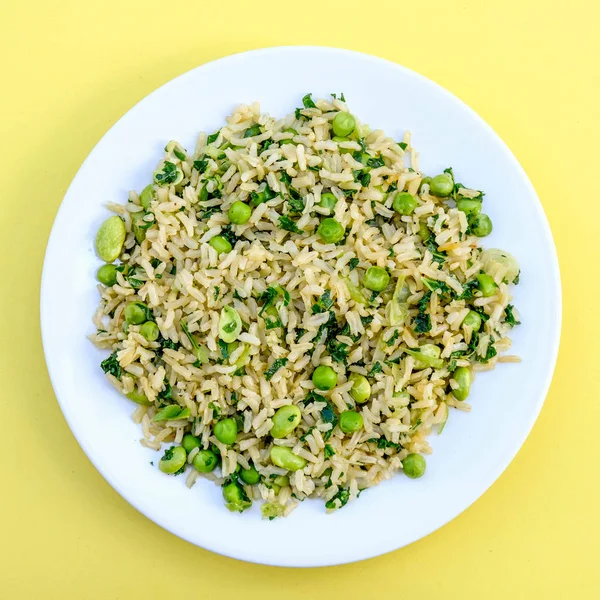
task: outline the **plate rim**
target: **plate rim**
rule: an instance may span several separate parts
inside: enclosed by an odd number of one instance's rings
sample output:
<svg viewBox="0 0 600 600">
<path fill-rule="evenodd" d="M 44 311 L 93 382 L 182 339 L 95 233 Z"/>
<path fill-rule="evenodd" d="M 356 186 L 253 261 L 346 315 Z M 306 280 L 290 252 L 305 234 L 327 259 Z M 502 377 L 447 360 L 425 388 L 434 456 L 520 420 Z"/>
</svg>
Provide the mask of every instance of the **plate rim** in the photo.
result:
<svg viewBox="0 0 600 600">
<path fill-rule="evenodd" d="M 558 256 L 551 228 L 541 202 L 525 170 L 501 136 L 470 106 L 439 84 L 418 72 L 388 59 L 357 51 L 327 46 L 300 45 L 296 46 L 274 46 L 244 51 L 220 57 L 197 66 L 167 81 L 135 103 L 108 129 L 96 143 L 78 169 L 62 199 L 53 221 L 44 256 L 40 290 L 40 322 L 42 343 L 47 370 L 55 396 L 65 420 L 83 452 L 105 480 L 124 500 L 147 518 L 169 532 L 192 544 L 225 556 L 253 563 L 276 566 L 311 567 L 346 564 L 375 557 L 397 550 L 429 535 L 456 518 L 483 496 L 509 466 L 528 438 L 538 418 L 547 396 L 556 367 L 560 343 L 562 323 L 562 289 Z M 65 201 L 84 169 L 106 137 L 132 112 L 166 87 L 177 81 L 189 77 L 198 70 L 217 67 L 222 64 L 273 53 L 307 51 L 340 54 L 376 62 L 385 62 L 388 66 L 437 89 L 448 101 L 461 106 L 493 138 L 497 140 L 504 154 L 521 177 L 531 195 L 535 198 L 534 207 L 541 224 L 541 231 L 551 251 L 548 274 L 553 285 L 553 300 L 555 308 L 552 345 L 544 379 L 540 381 L 538 397 L 519 442 L 494 469 L 490 470 L 490 483 L 486 485 L 458 512 L 441 523 L 427 529 L 425 533 L 412 537 L 399 544 L 388 544 L 379 551 L 369 551 L 351 558 L 331 559 L 298 562 L 275 556 L 271 561 L 255 558 L 247 553 L 224 545 L 200 543 L 184 532 L 174 529 L 160 514 L 156 514 L 141 500 L 132 496 L 119 485 L 108 470 L 100 466 L 86 440 L 79 436 L 72 414 L 58 392 L 59 385 L 51 367 L 52 362 L 46 312 L 44 300 L 48 294 L 49 285 L 50 258 L 58 237 L 57 224 L 65 207 Z"/>
</svg>

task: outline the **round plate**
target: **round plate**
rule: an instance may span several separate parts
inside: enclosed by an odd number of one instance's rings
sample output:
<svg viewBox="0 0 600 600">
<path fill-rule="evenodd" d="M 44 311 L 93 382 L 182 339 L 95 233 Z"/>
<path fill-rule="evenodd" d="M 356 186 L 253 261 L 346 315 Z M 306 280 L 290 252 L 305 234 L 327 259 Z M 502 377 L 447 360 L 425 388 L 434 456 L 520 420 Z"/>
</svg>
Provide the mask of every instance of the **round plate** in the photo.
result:
<svg viewBox="0 0 600 600">
<path fill-rule="evenodd" d="M 243 53 L 212 62 L 176 78 L 148 96 L 120 119 L 95 147 L 72 182 L 56 217 L 45 257 L 41 296 L 41 321 L 45 354 L 54 389 L 67 421 L 85 453 L 113 488 L 151 520 L 182 538 L 207 549 L 246 561 L 285 566 L 318 566 L 350 562 L 389 552 L 429 534 L 465 510 L 500 476 L 526 439 L 542 406 L 554 368 L 559 341 L 561 306 L 558 264 L 550 230 L 538 198 L 519 163 L 493 130 L 466 105 L 437 85 L 410 70 L 378 58 L 343 50 L 314 47 L 283 47 Z M 106 354 L 95 349 L 86 336 L 94 331 L 91 319 L 99 299 L 94 275 L 100 263 L 92 248 L 97 227 L 107 217 L 106 202 L 126 202 L 128 190 L 145 187 L 167 141 L 174 139 L 193 149 L 198 131 L 215 131 L 237 104 L 260 100 L 263 109 L 279 117 L 293 111 L 307 92 L 323 98 L 332 92 L 344 93 L 351 109 L 360 119 L 400 140 L 405 129 L 411 130 L 424 172 L 434 174 L 451 165 L 459 181 L 486 192 L 485 209 L 494 222 L 494 233 L 483 241 L 485 246 L 503 248 L 516 255 L 523 271 L 513 295 L 524 324 L 514 330 L 514 351 L 524 359 L 521 364 L 504 364 L 478 377 L 469 400 L 473 407 L 471 413 L 452 412 L 442 436 L 431 435 L 433 451 L 425 477 L 415 481 L 399 476 L 363 493 L 359 500 L 332 514 L 326 514 L 321 500 L 303 502 L 287 519 L 261 520 L 258 506 L 240 516 L 226 511 L 219 487 L 202 479 L 189 491 L 182 478 L 167 477 L 149 463 L 160 455 L 139 445 L 140 429 L 129 417 L 135 406 L 120 395 L 107 383 L 99 366 Z"/>
</svg>

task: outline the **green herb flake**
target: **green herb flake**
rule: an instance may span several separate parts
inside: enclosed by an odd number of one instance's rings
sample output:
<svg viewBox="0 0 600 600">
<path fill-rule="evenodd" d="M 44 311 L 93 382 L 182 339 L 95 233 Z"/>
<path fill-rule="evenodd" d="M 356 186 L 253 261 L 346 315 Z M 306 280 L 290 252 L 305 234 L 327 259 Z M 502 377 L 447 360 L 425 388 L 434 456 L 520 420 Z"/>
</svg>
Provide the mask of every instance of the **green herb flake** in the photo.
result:
<svg viewBox="0 0 600 600">
<path fill-rule="evenodd" d="M 348 264 L 350 271 L 354 270 L 358 265 L 360 261 L 358 258 L 351 258 Z"/>
<path fill-rule="evenodd" d="M 328 290 L 326 290 L 312 307 L 311 311 L 313 315 L 319 313 L 325 312 L 329 310 L 333 305 L 333 301 L 331 298 L 331 292 Z"/>
<path fill-rule="evenodd" d="M 207 139 L 207 145 L 209 145 L 216 141 L 218 139 L 220 132 L 220 130 L 219 130 L 214 133 L 208 136 Z"/>
<path fill-rule="evenodd" d="M 428 291 L 421 299 L 418 303 L 418 313 L 413 322 L 413 328 L 416 333 L 426 333 L 430 331 L 432 326 L 430 315 L 426 311 L 432 291 Z"/>
<path fill-rule="evenodd" d="M 509 304 L 508 304 L 504 311 L 505 317 L 505 322 L 511 326 L 512 327 L 516 326 L 521 324 L 521 322 L 517 320 L 516 319 L 513 313 L 514 307 L 513 305 Z"/>
<path fill-rule="evenodd" d="M 344 488 L 340 488 L 340 489 L 325 505 L 327 509 L 338 509 L 344 507 L 350 499 L 350 493 L 348 489 Z"/>
<path fill-rule="evenodd" d="M 296 223 L 286 215 L 281 215 L 279 218 L 279 226 L 283 229 L 290 232 L 302 235 L 303 231 L 297 227 Z"/>
<path fill-rule="evenodd" d="M 376 361 L 373 365 L 368 373 L 368 377 L 372 377 L 376 374 L 382 371 L 382 366 L 380 362 Z"/>
<path fill-rule="evenodd" d="M 304 108 L 316 108 L 316 105 L 312 99 L 312 93 L 311 95 L 310 93 L 305 95 L 302 99 L 303 104 Z"/>
<path fill-rule="evenodd" d="M 288 360 L 287 358 L 280 358 L 282 359 L 277 359 L 273 361 L 272 365 L 265 371 L 265 376 L 268 381 L 272 380 L 271 379 L 279 369 L 283 367 L 287 364 Z"/>
<path fill-rule="evenodd" d="M 101 367 L 105 374 L 110 374 L 119 379 L 121 379 L 122 369 L 117 358 L 117 352 L 115 351 L 106 359 L 101 362 Z"/>
<path fill-rule="evenodd" d="M 163 164 L 162 172 L 155 175 L 155 180 L 162 185 L 166 184 L 170 184 L 176 181 L 178 176 L 178 172 L 177 168 L 175 164 L 169 161 L 165 161 L 164 166 Z"/>
<path fill-rule="evenodd" d="M 261 129 L 260 125 L 256 124 L 246 130 L 243 137 L 246 138 L 253 137 L 257 135 L 261 134 Z"/>
<path fill-rule="evenodd" d="M 395 329 L 394 332 L 390 338 L 385 342 L 387 346 L 393 346 L 399 336 L 399 332 L 398 329 Z"/>
<path fill-rule="evenodd" d="M 325 444 L 324 451 L 324 455 L 325 459 L 327 459 L 336 454 L 335 450 L 333 448 L 330 444 Z"/>
</svg>

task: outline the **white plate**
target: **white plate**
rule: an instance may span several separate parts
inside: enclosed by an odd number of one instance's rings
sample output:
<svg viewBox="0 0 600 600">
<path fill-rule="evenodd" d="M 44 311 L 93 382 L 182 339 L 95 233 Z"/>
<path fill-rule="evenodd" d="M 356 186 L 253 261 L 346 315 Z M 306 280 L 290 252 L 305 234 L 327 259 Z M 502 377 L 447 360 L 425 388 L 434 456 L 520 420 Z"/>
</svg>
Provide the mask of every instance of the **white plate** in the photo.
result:
<svg viewBox="0 0 600 600">
<path fill-rule="evenodd" d="M 154 522 L 190 542 L 219 553 L 244 560 L 281 566 L 317 566 L 350 562 L 389 552 L 429 534 L 465 510 L 497 479 L 518 451 L 535 422 L 549 387 L 559 344 L 561 305 L 558 263 L 549 227 L 535 191 L 514 156 L 486 123 L 453 95 L 420 75 L 387 61 L 350 51 L 313 47 L 287 47 L 254 51 L 225 58 L 192 70 L 158 89 L 129 111 L 98 143 L 75 177 L 58 212 L 48 245 L 42 279 L 41 318 L 44 348 L 51 379 L 62 410 L 81 447 L 102 475 L 124 498 Z M 521 283 L 515 290 L 515 300 L 524 324 L 514 330 L 514 351 L 524 359 L 521 364 L 500 365 L 495 371 L 478 376 L 469 401 L 474 408 L 470 414 L 453 411 L 442 436 L 431 435 L 433 450 L 425 477 L 416 481 L 400 476 L 362 494 L 359 500 L 328 516 L 321 501 L 305 501 L 286 519 L 262 521 L 257 506 L 240 516 L 224 509 L 220 488 L 201 479 L 191 491 L 184 486 L 184 478 L 169 478 L 149 464 L 159 456 L 139 445 L 140 430 L 129 418 L 134 405 L 119 395 L 106 381 L 98 364 L 105 356 L 85 338 L 93 329 L 91 318 L 99 300 L 94 275 L 100 263 L 92 250 L 96 229 L 107 216 L 106 202 L 125 202 L 130 189 L 140 190 L 148 183 L 166 142 L 174 138 L 193 149 L 197 132 L 217 130 L 236 104 L 258 100 L 270 114 L 283 116 L 301 104 L 301 98 L 308 91 L 321 98 L 332 92 L 344 92 L 352 110 L 363 121 L 400 139 L 405 129 L 410 129 L 425 173 L 434 174 L 451 165 L 459 181 L 486 192 L 485 209 L 494 222 L 494 233 L 483 241 L 486 246 L 506 249 L 517 257 L 522 268 Z"/>
</svg>

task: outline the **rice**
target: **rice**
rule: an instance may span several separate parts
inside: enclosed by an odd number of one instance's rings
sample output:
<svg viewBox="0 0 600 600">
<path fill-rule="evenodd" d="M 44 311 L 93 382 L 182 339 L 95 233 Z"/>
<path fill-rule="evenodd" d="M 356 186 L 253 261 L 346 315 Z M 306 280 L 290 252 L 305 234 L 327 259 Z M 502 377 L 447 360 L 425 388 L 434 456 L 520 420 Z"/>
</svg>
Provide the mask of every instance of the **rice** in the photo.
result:
<svg viewBox="0 0 600 600">
<path fill-rule="evenodd" d="M 263 516 L 270 518 L 286 515 L 307 497 L 323 498 L 329 511 L 340 508 L 363 490 L 395 475 L 409 455 L 431 453 L 428 434 L 444 429 L 451 407 L 469 411 L 465 399 L 474 371 L 493 368 L 497 362 L 518 362 L 518 356 L 499 356 L 510 348 L 509 330 L 518 323 L 508 287 L 519 280 L 517 263 L 507 252 L 481 249 L 467 212 L 456 207 L 463 201 L 482 202 L 483 194 L 455 183 L 451 170 L 444 176 L 453 186 L 448 198 L 431 194 L 432 182 L 421 174 L 408 132 L 401 144 L 357 121 L 350 139 L 332 139 L 332 120 L 348 106 L 339 99 L 313 101 L 307 95 L 304 107 L 279 120 L 260 112 L 258 104 L 238 107 L 221 130 L 211 136 L 201 133 L 193 156 L 175 142 L 169 143 L 155 173 L 155 183 L 139 195 L 132 191 L 126 205 L 111 204 L 109 208 L 122 217 L 127 230 L 114 285 L 99 285 L 100 306 L 93 319 L 98 332 L 89 337 L 99 347 L 113 352 L 101 365 L 113 385 L 138 405 L 132 417 L 141 427 L 143 445 L 158 451 L 168 445 L 161 466 L 175 459 L 173 444 L 185 443 L 189 451 L 177 475 L 189 465 L 186 483 L 190 488 L 201 475 L 223 486 L 228 509 L 243 511 L 254 500 L 263 500 Z M 319 364 L 334 369 L 338 382 L 328 391 L 316 390 L 311 375 Z M 364 288 L 365 273 L 371 266 L 386 270 L 391 282 L 382 292 Z M 317 228 L 325 217 L 334 217 L 346 230 L 339 243 L 325 241 Z M 296 411 L 298 423 L 283 439 L 272 439 L 281 410 Z M 292 452 L 301 467 L 292 472 L 274 464 L 271 449 L 281 446 Z M 248 222 L 234 226 L 226 216 L 234 201 L 253 206 Z M 234 443 L 226 444 L 215 433 L 215 425 L 232 418 L 238 432 Z M 127 307 L 136 303 L 145 320 L 156 324 L 158 333 L 146 339 L 141 319 L 127 319 Z M 394 200 L 399 192 L 409 192 L 417 202 L 410 214 L 398 214 Z M 240 323 L 233 342 L 225 340 L 222 317 L 235 314 Z M 354 432 L 341 430 L 347 410 L 359 414 L 363 424 Z M 355 377 L 366 378 L 371 393 L 358 405 Z M 208 457 L 220 458 L 216 471 L 206 473 L 194 468 Z M 324 192 L 333 193 L 337 202 L 332 210 L 319 205 Z M 243 470 L 256 469 L 257 483 L 249 484 Z M 217 252 L 219 239 L 230 251 Z"/>
</svg>

